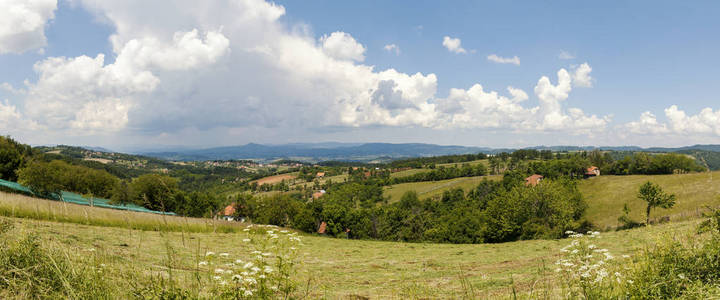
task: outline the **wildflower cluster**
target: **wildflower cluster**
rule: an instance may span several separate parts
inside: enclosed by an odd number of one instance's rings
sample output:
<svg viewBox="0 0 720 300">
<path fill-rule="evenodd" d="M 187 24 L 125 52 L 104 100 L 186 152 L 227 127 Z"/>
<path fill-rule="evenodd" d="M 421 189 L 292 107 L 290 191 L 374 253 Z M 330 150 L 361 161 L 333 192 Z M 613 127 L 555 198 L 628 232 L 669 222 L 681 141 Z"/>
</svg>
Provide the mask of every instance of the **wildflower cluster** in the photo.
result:
<svg viewBox="0 0 720 300">
<path fill-rule="evenodd" d="M 612 286 L 614 280 L 619 283 L 623 277 L 620 272 L 612 271 L 614 268 L 609 264 L 616 258 L 606 249 L 598 248 L 593 242 L 600 237 L 600 233 L 596 231 L 590 231 L 585 234 L 569 231 L 565 232 L 572 241 L 570 244 L 560 250 L 564 257 L 555 262 L 556 266 L 555 271 L 562 274 L 568 286 L 571 296 L 576 296 L 577 293 L 581 293 L 584 298 L 596 298 L 598 292 L 607 290 L 607 286 Z"/>
<path fill-rule="evenodd" d="M 301 238 L 297 233 L 273 228 L 266 230 L 264 234 L 250 234 L 249 227 L 244 234 L 248 235 L 242 239 L 243 246 L 253 249 L 244 258 L 234 258 L 227 253 L 206 252 L 203 260 L 198 263 L 198 268 L 205 269 L 216 286 L 216 292 L 227 298 L 239 299 L 258 298 L 268 299 L 290 295 L 296 288 L 296 283 L 292 280 L 297 262 L 298 247 L 302 245 Z"/>
</svg>

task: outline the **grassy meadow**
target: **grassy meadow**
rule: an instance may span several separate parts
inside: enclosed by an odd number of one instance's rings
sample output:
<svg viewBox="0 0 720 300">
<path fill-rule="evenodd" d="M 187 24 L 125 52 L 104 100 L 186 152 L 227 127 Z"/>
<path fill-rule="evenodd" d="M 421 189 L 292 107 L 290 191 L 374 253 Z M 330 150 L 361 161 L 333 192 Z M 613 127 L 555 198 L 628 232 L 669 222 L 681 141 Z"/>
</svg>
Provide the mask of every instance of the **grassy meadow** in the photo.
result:
<svg viewBox="0 0 720 300">
<path fill-rule="evenodd" d="M 705 206 L 720 207 L 720 171 L 669 175 L 650 175 L 604 176 L 581 181 L 579 188 L 588 204 L 587 215 L 588 219 L 600 228 L 608 228 L 618 226 L 617 218 L 622 215 L 623 206 L 626 202 L 631 210 L 630 217 L 637 222 L 644 222 L 646 203 L 637 198 L 637 192 L 641 184 L 649 180 L 658 184 L 668 193 L 673 193 L 677 195 L 677 201 L 674 207 L 670 209 L 656 208 L 651 213 L 651 219 L 659 219 L 663 217 L 669 217 L 671 221 L 685 220 L 695 218 L 701 215 Z"/>
<path fill-rule="evenodd" d="M 439 181 L 419 182 L 403 183 L 384 187 L 384 195 L 389 198 L 389 202 L 394 202 L 399 201 L 404 193 L 408 191 L 416 191 L 418 195 L 421 199 L 439 196 L 445 191 L 457 188 L 461 188 L 466 191 L 466 192 L 475 187 L 485 178 L 493 180 L 501 180 L 503 176 L 477 176 L 475 177 L 463 177 Z"/>
<path fill-rule="evenodd" d="M 489 166 L 489 160 L 487 159 L 481 159 L 483 160 L 479 160 L 464 162 L 452 163 L 436 164 L 436 167 L 452 167 L 456 166 L 461 167 L 465 165 L 470 165 L 474 166 L 480 164 L 484 164 L 485 166 Z"/>
<path fill-rule="evenodd" d="M 376 299 L 493 298 L 550 299 L 567 297 L 563 285 L 564 279 L 554 272 L 556 261 L 563 257 L 562 249 L 570 244 L 571 240 L 532 240 L 493 244 L 445 244 L 368 241 L 304 235 L 297 253 L 297 274 L 292 278 L 299 283 L 297 294 L 309 299 Z M 70 259 L 73 270 L 82 270 L 84 265 L 102 266 L 102 274 L 96 279 L 113 283 L 103 287 L 109 298 L 130 298 L 138 296 L 138 289 L 151 289 L 154 283 L 172 282 L 178 286 L 192 286 L 200 284 L 199 273 L 213 275 L 213 267 L 198 266 L 208 252 L 222 253 L 246 261 L 252 259 L 252 248 L 246 241 L 262 235 L 267 228 L 240 223 L 149 214 L 75 205 L 0 192 L 0 234 L 17 238 L 33 236 L 36 243 Z M 651 176 L 604 176 L 582 181 L 579 186 L 589 205 L 586 216 L 602 228 L 608 228 L 616 225 L 624 203 L 629 203 L 634 220 L 643 221 L 644 204 L 634 196 L 638 187 L 648 179 L 660 184 L 666 191 L 677 194 L 677 204 L 672 210 L 655 209 L 653 218 L 669 216 L 671 222 L 628 230 L 606 232 L 593 242 L 599 248 L 607 249 L 616 257 L 635 254 L 654 247 L 663 240 L 687 241 L 696 233 L 700 206 L 720 204 L 717 196 L 720 190 L 712 181 L 720 172 L 675 175 Z M 433 182 L 409 183 L 386 187 L 385 192 L 394 202 L 407 190 L 416 190 L 421 198 L 439 195 L 446 190 L 458 187 L 469 190 L 485 177 L 472 177 Z M 28 298 L 25 294 L 7 294 L 7 290 L 0 289 L 0 298 Z M 495 181 L 501 176 L 488 176 Z"/>
<path fill-rule="evenodd" d="M 372 299 L 431 298 L 460 298 L 471 289 L 474 298 L 509 298 L 514 292 L 524 298 L 542 291 L 551 295 L 558 293 L 558 280 L 552 271 L 554 262 L 561 256 L 560 249 L 569 244 L 570 240 L 538 240 L 493 244 L 466 245 L 388 242 L 350 240 L 304 235 L 298 258 L 300 262 L 296 278 L 309 298 L 343 299 L 365 297 Z M 14 224 L 12 234 L 20 236 L 35 234 L 41 244 L 58 248 L 65 253 L 75 253 L 80 261 L 85 256 L 100 259 L 110 272 L 106 274 L 117 288 L 117 293 L 133 290 L 133 284 L 120 274 L 136 274 L 133 280 L 141 281 L 143 276 L 171 275 L 181 283 L 194 281 L 193 272 L 208 251 L 228 253 L 230 257 L 250 259 L 250 249 L 243 239 L 252 238 L 257 234 L 239 231 L 234 233 L 137 230 L 135 222 L 146 222 L 139 218 L 129 219 L 125 228 L 118 226 L 112 227 L 78 224 L 74 222 L 38 220 L 29 215 L 27 218 L 5 218 Z M 627 254 L 651 245 L 661 235 L 680 236 L 693 231 L 697 222 L 686 221 L 624 231 L 604 233 L 596 242 L 598 247 L 607 248 L 615 255 Z M 116 218 L 123 218 L 123 212 L 107 210 L 105 218 L 117 213 Z M 0 197 L 3 204 L 8 200 Z"/>
<path fill-rule="evenodd" d="M 0 216 L 54 221 L 58 222 L 100 226 L 125 228 L 154 231 L 199 232 L 235 232 L 246 228 L 241 223 L 201 218 L 194 218 L 117 210 L 73 204 L 69 203 L 40 199 L 12 193 L 0 192 Z"/>
</svg>

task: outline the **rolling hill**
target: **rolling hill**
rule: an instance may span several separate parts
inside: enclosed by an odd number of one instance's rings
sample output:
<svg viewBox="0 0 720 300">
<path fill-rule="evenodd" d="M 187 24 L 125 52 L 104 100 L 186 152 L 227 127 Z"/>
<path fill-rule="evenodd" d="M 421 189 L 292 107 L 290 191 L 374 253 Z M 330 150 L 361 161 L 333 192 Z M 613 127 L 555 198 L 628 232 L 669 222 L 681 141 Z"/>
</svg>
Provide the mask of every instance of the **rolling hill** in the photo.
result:
<svg viewBox="0 0 720 300">
<path fill-rule="evenodd" d="M 171 160 L 215 160 L 248 159 L 271 160 L 286 158 L 293 159 L 301 159 L 309 161 L 339 160 L 362 161 L 371 161 L 379 159 L 389 160 L 396 158 L 476 153 L 490 150 L 485 148 L 458 146 L 445 146 L 429 144 L 391 144 L 387 143 L 349 144 L 332 143 L 314 144 L 261 145 L 252 143 L 243 146 L 220 147 L 197 150 L 143 153 L 144 155 Z"/>
</svg>

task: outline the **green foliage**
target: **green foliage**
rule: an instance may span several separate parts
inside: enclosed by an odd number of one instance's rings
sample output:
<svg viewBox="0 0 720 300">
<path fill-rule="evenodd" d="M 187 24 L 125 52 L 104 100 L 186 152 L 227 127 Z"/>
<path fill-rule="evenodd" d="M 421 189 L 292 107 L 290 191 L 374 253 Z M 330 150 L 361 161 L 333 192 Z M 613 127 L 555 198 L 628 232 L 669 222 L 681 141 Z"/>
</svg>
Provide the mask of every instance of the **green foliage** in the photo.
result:
<svg viewBox="0 0 720 300">
<path fill-rule="evenodd" d="M 657 207 L 666 208 L 670 208 L 674 206 L 676 201 L 676 196 L 673 194 L 668 194 L 664 192 L 660 186 L 649 181 L 642 185 L 639 189 L 637 196 L 640 199 L 647 202 L 646 213 L 646 225 L 649 225 L 649 221 L 650 215 L 652 209 Z"/>
<path fill-rule="evenodd" d="M 554 238 L 561 236 L 563 231 L 586 226 L 580 221 L 586 206 L 574 182 L 570 180 L 545 181 L 536 187 L 527 187 L 522 184 L 505 185 L 501 182 L 485 180 L 467 194 L 461 189 L 448 190 L 438 199 L 420 200 L 414 191 L 406 192 L 398 202 L 386 205 L 382 195 L 382 188 L 377 185 L 354 182 L 337 185 L 330 189 L 325 196 L 310 202 L 306 202 L 286 196 L 276 196 L 258 200 L 257 208 L 251 213 L 253 221 L 266 224 L 285 225 L 311 232 L 315 231 L 320 222 L 326 222 L 326 233 L 331 236 L 413 242 L 474 243 L 511 241 L 519 239 Z"/>
<path fill-rule="evenodd" d="M 175 197 L 179 190 L 177 184 L 177 179 L 167 176 L 156 174 L 146 174 L 134 179 L 130 185 L 130 189 L 133 194 L 132 198 L 134 203 L 141 205 L 151 210 L 166 211 L 172 211 L 177 207 Z"/>
<path fill-rule="evenodd" d="M 623 213 L 624 214 L 617 218 L 620 225 L 617 229 L 617 230 L 621 230 L 630 229 L 641 226 L 641 224 L 631 219 L 630 214 L 631 211 L 628 205 L 628 203 L 625 203 L 623 207 Z"/>
<path fill-rule="evenodd" d="M 404 168 L 402 167 L 421 168 L 437 164 L 455 163 L 468 162 L 487 158 L 487 155 L 483 153 L 476 154 L 447 155 L 443 156 L 423 157 L 396 160 L 386 165 L 390 168 Z"/>
<path fill-rule="evenodd" d="M 450 179 L 462 177 L 466 177 L 483 176 L 488 174 L 488 168 L 483 164 L 477 164 L 475 165 L 465 164 L 461 166 L 445 167 L 440 167 L 427 172 L 418 173 L 408 176 L 392 178 L 388 178 L 385 184 L 387 185 L 391 185 L 410 182 L 415 182 L 434 181 Z"/>
<path fill-rule="evenodd" d="M 50 162 L 46 162 L 39 160 L 34 160 L 26 164 L 24 168 L 18 171 L 19 179 L 20 183 L 27 186 L 36 194 L 43 197 L 57 197 L 62 190 L 84 194 L 90 194 L 94 196 L 108 198 L 112 196 L 112 189 L 116 186 L 117 178 L 104 171 L 96 170 L 85 167 L 71 165 L 63 161 L 55 160 Z"/>
<path fill-rule="evenodd" d="M 0 179 L 12 181 L 17 181 L 17 176 L 16 171 L 22 167 L 31 154 L 31 150 L 30 146 L 21 144 L 9 137 L 0 136 Z"/>
<path fill-rule="evenodd" d="M 62 182 L 64 179 L 62 170 L 54 165 L 63 165 L 60 161 L 49 163 L 38 161 L 30 161 L 26 167 L 18 171 L 19 179 L 19 183 L 23 184 L 33 191 L 37 195 L 43 197 L 58 197 L 64 186 Z"/>
<path fill-rule="evenodd" d="M 127 181 L 123 180 L 118 180 L 113 189 L 111 194 L 110 203 L 122 205 L 127 204 L 133 203 L 133 193 Z"/>
<path fill-rule="evenodd" d="M 645 250 L 636 256 L 634 264 L 629 267 L 630 271 L 624 284 L 627 298 L 634 299 L 702 299 L 717 298 L 720 294 L 718 287 L 720 283 L 720 236 L 716 233 L 709 237 L 688 237 L 683 241 L 674 240 L 668 237 L 655 246 Z"/>
<path fill-rule="evenodd" d="M 517 239 L 554 238 L 561 237 L 564 231 L 577 229 L 580 225 L 579 221 L 587 207 L 575 184 L 570 180 L 556 181 L 546 180 L 534 187 L 516 186 L 499 194 L 488 202 L 488 207 L 484 213 L 487 221 L 486 242 L 503 242 Z"/>
<path fill-rule="evenodd" d="M 623 175 L 640 174 L 650 175 L 657 174 L 665 174 L 682 173 L 703 171 L 704 169 L 692 158 L 684 155 L 672 153 L 652 155 L 644 152 L 639 152 L 627 156 L 613 163 L 606 171 L 607 174 Z"/>
<path fill-rule="evenodd" d="M 68 253 L 62 253 L 54 249 L 41 246 L 40 240 L 34 235 L 18 235 L 14 238 L 6 232 L 0 232 L 0 298 L 37 299 L 100 299 L 107 298 L 110 293 L 110 282 L 103 280 L 103 270 L 101 266 L 89 260 L 82 264 L 78 264 L 69 259 Z"/>
</svg>

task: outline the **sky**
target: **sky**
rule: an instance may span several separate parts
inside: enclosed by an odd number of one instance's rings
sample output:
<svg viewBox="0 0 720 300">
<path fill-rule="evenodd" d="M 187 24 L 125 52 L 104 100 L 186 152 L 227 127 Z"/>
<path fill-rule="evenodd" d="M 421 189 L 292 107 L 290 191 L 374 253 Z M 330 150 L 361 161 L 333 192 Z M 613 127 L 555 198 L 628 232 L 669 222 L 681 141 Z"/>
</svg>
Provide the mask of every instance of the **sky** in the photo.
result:
<svg viewBox="0 0 720 300">
<path fill-rule="evenodd" d="M 620 145 L 663 146 L 720 143 L 720 98 L 718 94 L 720 62 L 720 1 L 621 1 L 597 2 L 575 1 L 299 1 L 227 0 L 222 1 L 0 0 L 0 133 L 34 145 L 61 144 L 100 146 L 118 150 L 174 146 L 207 147 L 253 143 L 276 144 L 303 142 L 407 142 L 496 147 L 518 147 L 542 145 L 616 146 Z"/>
</svg>

